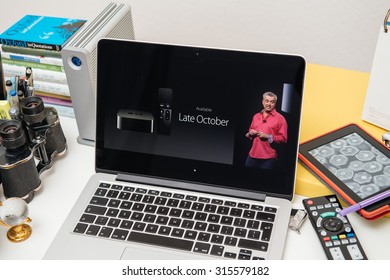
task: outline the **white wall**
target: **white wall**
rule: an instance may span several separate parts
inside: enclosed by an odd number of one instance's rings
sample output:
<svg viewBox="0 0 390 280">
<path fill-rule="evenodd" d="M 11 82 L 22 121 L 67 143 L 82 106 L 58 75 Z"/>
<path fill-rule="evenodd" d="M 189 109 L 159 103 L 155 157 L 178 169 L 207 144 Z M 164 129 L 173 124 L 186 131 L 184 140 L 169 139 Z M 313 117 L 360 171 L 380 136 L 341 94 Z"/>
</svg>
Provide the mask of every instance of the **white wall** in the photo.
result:
<svg viewBox="0 0 390 280">
<path fill-rule="evenodd" d="M 248 0 L 121 0 L 132 6 L 136 38 L 142 40 L 232 48 L 297 53 L 305 56 L 309 63 L 323 64 L 366 72 L 370 71 L 378 34 L 385 15 L 390 6 L 390 0 Z M 0 31 L 4 30 L 10 25 L 26 14 L 37 14 L 92 19 L 106 4 L 108 0 L 24 0 L 10 1 L 2 0 L 0 12 Z"/>
</svg>

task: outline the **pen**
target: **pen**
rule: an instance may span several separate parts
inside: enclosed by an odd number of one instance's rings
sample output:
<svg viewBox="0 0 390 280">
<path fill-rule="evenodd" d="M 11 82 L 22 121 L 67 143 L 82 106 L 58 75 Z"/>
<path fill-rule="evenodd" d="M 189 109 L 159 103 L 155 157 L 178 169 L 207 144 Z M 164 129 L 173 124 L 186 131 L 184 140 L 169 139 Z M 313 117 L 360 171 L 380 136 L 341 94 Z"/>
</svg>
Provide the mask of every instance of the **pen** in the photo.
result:
<svg viewBox="0 0 390 280">
<path fill-rule="evenodd" d="M 377 202 L 386 198 L 390 197 L 390 189 L 386 191 L 376 195 L 370 198 L 364 200 L 360 202 L 343 209 L 338 213 L 342 216 L 344 216 L 352 212 L 355 212 L 365 207 L 373 204 Z"/>
<path fill-rule="evenodd" d="M 10 94 L 10 92 L 13 88 L 13 84 L 11 80 L 7 80 L 6 83 L 7 98 L 6 98 L 8 101 Z"/>
</svg>

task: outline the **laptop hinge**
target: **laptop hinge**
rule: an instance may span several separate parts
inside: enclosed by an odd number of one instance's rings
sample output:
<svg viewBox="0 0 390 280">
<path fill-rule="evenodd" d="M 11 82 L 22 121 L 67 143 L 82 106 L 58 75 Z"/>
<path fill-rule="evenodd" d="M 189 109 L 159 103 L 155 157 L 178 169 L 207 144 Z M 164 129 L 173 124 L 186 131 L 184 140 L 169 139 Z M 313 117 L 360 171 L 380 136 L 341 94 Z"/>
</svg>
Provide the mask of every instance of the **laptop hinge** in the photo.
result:
<svg viewBox="0 0 390 280">
<path fill-rule="evenodd" d="M 186 182 L 162 179 L 158 178 L 149 177 L 124 174 L 118 173 L 116 179 L 117 181 L 121 181 L 135 183 L 159 186 L 172 188 L 180 190 L 186 190 L 199 192 L 204 193 L 221 195 L 254 200 L 264 202 L 266 198 L 266 194 L 257 193 L 246 191 L 239 190 L 231 188 L 226 188 L 217 186 L 213 186 L 202 184 Z"/>
</svg>

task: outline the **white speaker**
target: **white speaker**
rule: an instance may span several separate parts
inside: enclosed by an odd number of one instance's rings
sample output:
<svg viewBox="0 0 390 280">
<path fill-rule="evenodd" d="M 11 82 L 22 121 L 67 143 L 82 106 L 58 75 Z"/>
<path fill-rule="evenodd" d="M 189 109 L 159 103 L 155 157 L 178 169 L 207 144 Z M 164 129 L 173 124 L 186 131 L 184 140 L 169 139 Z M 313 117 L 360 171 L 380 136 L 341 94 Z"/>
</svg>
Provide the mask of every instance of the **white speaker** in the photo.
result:
<svg viewBox="0 0 390 280">
<path fill-rule="evenodd" d="M 87 22 L 83 28 L 78 32 L 74 36 L 61 51 L 62 58 L 67 79 L 79 133 L 78 140 L 79 144 L 94 145 L 96 125 L 96 78 L 97 72 L 97 42 L 102 38 L 134 39 L 134 32 L 130 6 L 126 4 L 118 4 L 111 1 L 105 8 L 94 20 Z"/>
</svg>

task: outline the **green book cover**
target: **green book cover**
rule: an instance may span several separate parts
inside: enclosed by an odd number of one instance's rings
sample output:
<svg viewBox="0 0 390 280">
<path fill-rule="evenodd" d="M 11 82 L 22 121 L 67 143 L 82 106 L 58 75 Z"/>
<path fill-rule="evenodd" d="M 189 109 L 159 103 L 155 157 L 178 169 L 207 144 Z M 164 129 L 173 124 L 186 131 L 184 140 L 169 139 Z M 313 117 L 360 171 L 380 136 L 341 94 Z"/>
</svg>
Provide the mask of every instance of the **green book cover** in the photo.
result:
<svg viewBox="0 0 390 280">
<path fill-rule="evenodd" d="M 64 66 L 45 64 L 40 63 L 25 61 L 17 60 L 13 60 L 5 58 L 2 58 L 2 62 L 5 64 L 20 66 L 25 67 L 37 68 L 47 70 L 60 72 L 64 72 Z"/>
</svg>

